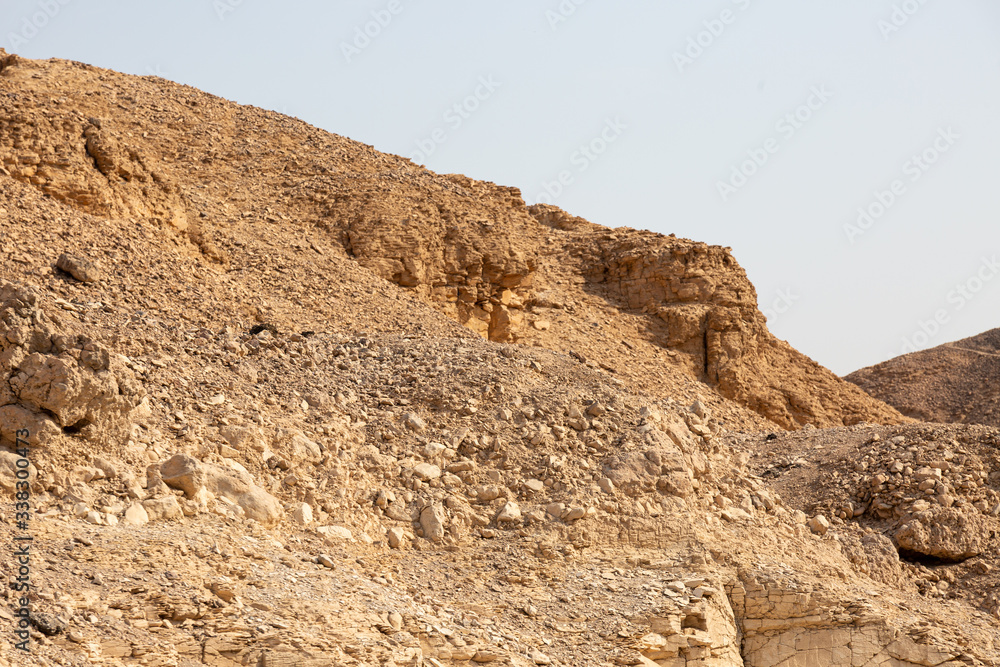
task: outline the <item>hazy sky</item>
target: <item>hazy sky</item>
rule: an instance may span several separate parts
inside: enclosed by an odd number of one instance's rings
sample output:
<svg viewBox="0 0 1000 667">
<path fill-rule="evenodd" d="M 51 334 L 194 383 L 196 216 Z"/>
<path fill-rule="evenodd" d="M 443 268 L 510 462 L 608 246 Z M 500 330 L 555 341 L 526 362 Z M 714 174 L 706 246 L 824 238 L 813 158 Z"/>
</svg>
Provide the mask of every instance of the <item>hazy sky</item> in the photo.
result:
<svg viewBox="0 0 1000 667">
<path fill-rule="evenodd" d="M 1000 326 L 1000 167 L 1000 4 L 993 0 L 824 0 L 525 1 L 387 0 L 348 2 L 233 0 L 101 0 L 4 0 L 0 8 L 0 45 L 30 58 L 62 57 L 136 74 L 157 74 L 239 102 L 282 111 L 331 131 L 413 159 L 435 170 L 520 187 L 528 203 L 545 200 L 602 225 L 644 228 L 730 247 L 755 284 L 772 332 L 840 374 L 898 355 L 905 347 L 926 348 Z"/>
</svg>

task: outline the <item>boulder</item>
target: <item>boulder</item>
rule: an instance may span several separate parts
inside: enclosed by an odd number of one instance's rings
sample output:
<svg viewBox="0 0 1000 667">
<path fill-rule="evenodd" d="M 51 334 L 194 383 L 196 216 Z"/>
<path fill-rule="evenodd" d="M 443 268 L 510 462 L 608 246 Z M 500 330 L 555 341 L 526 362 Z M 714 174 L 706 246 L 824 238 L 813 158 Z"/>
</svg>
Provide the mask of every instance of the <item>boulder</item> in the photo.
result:
<svg viewBox="0 0 1000 667">
<path fill-rule="evenodd" d="M 179 519 L 183 516 L 183 512 L 179 502 L 175 496 L 171 495 L 159 498 L 151 499 L 142 502 L 142 508 L 146 511 L 148 521 Z"/>
<path fill-rule="evenodd" d="M 443 508 L 438 505 L 431 505 L 424 508 L 420 514 L 420 523 L 424 533 L 424 537 L 433 542 L 440 542 L 444 537 L 447 518 Z"/>
<path fill-rule="evenodd" d="M 427 481 L 440 478 L 442 474 L 441 469 L 436 465 L 425 463 L 420 463 L 413 468 L 413 472 L 416 477 L 422 480 Z"/>
<path fill-rule="evenodd" d="M 817 515 L 808 520 L 808 526 L 813 533 L 819 535 L 825 535 L 830 527 L 830 522 L 824 515 Z"/>
<path fill-rule="evenodd" d="M 996 530 L 995 522 L 991 531 L 990 520 L 973 510 L 967 513 L 955 508 L 934 507 L 928 510 L 910 515 L 901 520 L 893 535 L 894 540 L 901 552 L 938 559 L 947 562 L 959 562 L 978 555 L 988 546 L 991 533 Z"/>
<path fill-rule="evenodd" d="M 342 526 L 322 526 L 317 528 L 317 532 L 324 536 L 325 540 L 331 544 L 336 544 L 342 542 L 354 542 L 355 540 L 351 530 Z"/>
<path fill-rule="evenodd" d="M 496 517 L 497 524 L 506 523 L 518 523 L 523 519 L 519 505 L 513 501 L 509 501 L 501 508 Z"/>
<path fill-rule="evenodd" d="M 57 258 L 56 267 L 81 282 L 87 283 L 94 282 L 101 280 L 103 276 L 103 271 L 93 262 L 88 259 L 64 253 Z"/>
<path fill-rule="evenodd" d="M 150 518 L 148 512 L 142 504 L 138 503 L 133 503 L 125 512 L 124 518 L 123 522 L 127 525 L 136 526 L 141 526 L 149 522 Z"/>
<path fill-rule="evenodd" d="M 310 505 L 306 503 L 296 503 L 291 512 L 291 518 L 296 522 L 303 525 L 307 525 L 312 523 L 314 519 L 312 509 Z"/>
<path fill-rule="evenodd" d="M 207 464 L 187 455 L 177 454 L 159 466 L 159 473 L 164 483 L 173 488 L 182 490 L 187 498 L 192 499 L 203 489 L 213 495 L 227 498 L 240 506 L 248 517 L 266 525 L 271 525 L 280 521 L 284 513 L 278 499 L 256 485 L 250 475 L 242 470 Z"/>
<path fill-rule="evenodd" d="M 397 549 L 403 548 L 407 542 L 413 538 L 405 529 L 398 527 L 388 529 L 387 534 L 387 540 L 390 548 Z"/>
</svg>

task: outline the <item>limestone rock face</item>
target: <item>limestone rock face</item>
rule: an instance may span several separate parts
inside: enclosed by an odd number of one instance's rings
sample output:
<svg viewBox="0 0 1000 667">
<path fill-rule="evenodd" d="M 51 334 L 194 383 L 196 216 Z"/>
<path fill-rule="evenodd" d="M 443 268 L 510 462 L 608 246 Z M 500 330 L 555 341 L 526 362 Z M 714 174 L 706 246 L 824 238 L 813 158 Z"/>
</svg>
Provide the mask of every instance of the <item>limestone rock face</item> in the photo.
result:
<svg viewBox="0 0 1000 667">
<path fill-rule="evenodd" d="M 704 586 L 697 594 L 684 588 L 682 592 L 691 594 L 693 598 L 681 596 L 675 604 L 663 606 L 648 618 L 650 632 L 640 638 L 637 647 L 642 658 L 648 661 L 640 664 L 672 665 L 703 665 L 707 667 L 740 667 L 744 665 L 740 649 L 739 627 L 728 598 L 715 588 Z M 685 587 L 681 581 L 679 588 Z"/>
<path fill-rule="evenodd" d="M 526 335 L 527 322 L 544 322 L 533 329 L 558 334 L 549 321 L 528 317 L 538 306 L 569 310 L 581 293 L 598 293 L 622 313 L 643 313 L 646 328 L 656 344 L 676 352 L 692 376 L 717 388 L 721 394 L 785 427 L 847 425 L 864 421 L 901 422 L 905 418 L 772 336 L 758 307 L 756 291 L 728 249 L 635 230 L 607 230 L 549 206 L 525 207 L 518 190 L 449 175 L 447 193 L 428 185 L 421 204 L 413 203 L 413 186 L 383 189 L 377 198 L 337 197 L 337 205 L 322 214 L 340 229 L 347 253 L 384 278 L 414 291 L 419 297 L 482 336 L 495 341 L 517 341 Z M 541 286 L 569 282 L 546 261 L 540 249 L 549 229 L 560 231 L 556 249 L 549 250 L 582 276 L 584 284 L 540 291 Z M 478 198 L 478 206 L 470 208 L 469 201 Z M 503 229 L 490 220 L 504 220 Z"/>
<path fill-rule="evenodd" d="M 718 389 L 721 394 L 742 404 L 785 427 L 847 425 L 865 421 L 898 422 L 904 419 L 894 410 L 874 400 L 770 334 L 763 314 L 758 309 L 756 291 L 728 249 L 634 230 L 596 230 L 584 236 L 569 252 L 580 257 L 580 268 L 587 282 L 621 305 L 620 309 L 645 313 L 650 317 L 648 328 L 659 344 L 683 355 L 691 372 Z"/>
<path fill-rule="evenodd" d="M 38 188 L 55 199 L 90 213 L 101 215 L 139 215 L 158 218 L 179 228 L 187 228 L 187 214 L 174 186 L 159 172 L 146 166 L 153 162 L 145 160 L 140 149 L 124 136 L 111 118 L 82 118 L 67 111 L 66 115 L 49 113 L 32 117 L 30 122 L 4 123 L 0 135 L 0 145 L 4 153 L 18 153 L 26 159 L 10 174 L 15 178 Z"/>
<path fill-rule="evenodd" d="M 448 175 L 448 191 L 432 188 L 418 201 L 405 187 L 385 188 L 363 178 L 356 183 L 361 194 L 337 198 L 336 205 L 327 210 L 328 217 L 342 228 L 346 248 L 359 262 L 384 278 L 404 287 L 414 288 L 424 299 L 483 336 L 495 341 L 514 340 L 521 317 L 512 303 L 518 301 L 516 294 L 530 287 L 536 263 L 532 253 L 519 246 L 515 239 L 529 239 L 535 223 L 528 215 L 517 189 L 480 182 L 458 175 Z"/>
<path fill-rule="evenodd" d="M 682 497 L 690 494 L 692 475 L 680 450 L 660 447 L 642 452 L 633 452 L 614 455 L 605 463 L 604 472 L 606 478 L 610 480 L 615 488 L 630 496 L 635 496 L 651 492 L 658 487 L 662 491 Z"/>
<path fill-rule="evenodd" d="M 862 667 L 891 664 L 906 667 L 947 665 L 961 653 L 932 643 L 919 643 L 861 605 L 847 606 L 833 594 L 814 584 L 790 581 L 767 574 L 746 572 L 729 590 L 736 618 L 743 631 L 743 663 L 749 667 L 776 667 L 780 665 L 821 665 L 833 667 Z"/>
<path fill-rule="evenodd" d="M 34 290 L 5 282 L 0 288 L 0 374 L 5 380 L 0 386 L 0 439 L 12 445 L 16 429 L 26 428 L 32 433 L 29 442 L 44 442 L 64 432 L 78 434 L 92 441 L 101 440 L 119 442 L 128 434 L 133 422 L 133 413 L 146 393 L 120 356 L 114 354 L 105 346 L 86 337 L 65 334 L 41 309 L 41 295 Z"/>
</svg>

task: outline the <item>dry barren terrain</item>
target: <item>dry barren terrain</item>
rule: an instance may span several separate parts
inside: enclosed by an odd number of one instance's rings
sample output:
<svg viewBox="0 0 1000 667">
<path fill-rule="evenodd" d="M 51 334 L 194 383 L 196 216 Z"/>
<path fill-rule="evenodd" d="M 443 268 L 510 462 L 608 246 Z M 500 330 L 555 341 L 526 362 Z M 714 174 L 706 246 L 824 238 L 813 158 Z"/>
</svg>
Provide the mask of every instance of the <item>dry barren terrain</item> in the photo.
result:
<svg viewBox="0 0 1000 667">
<path fill-rule="evenodd" d="M 132 77 L 65 60 L 30 61 L 0 52 L 0 442 L 0 543 L 31 536 L 30 591 L 19 593 L 14 549 L 0 553 L 6 603 L 0 610 L 0 665 L 326 666 L 331 665 L 659 665 L 669 667 L 918 666 L 1000 665 L 1000 597 L 996 594 L 1000 521 L 1000 432 L 989 426 L 919 424 L 771 336 L 750 283 L 728 248 L 583 220 L 551 206 L 526 206 L 516 189 L 430 171 L 279 114 L 242 106 L 154 77 Z M 15 648 L 21 596 L 30 602 L 29 652 Z M 17 470 L 28 470 L 30 519 L 17 515 Z"/>
</svg>

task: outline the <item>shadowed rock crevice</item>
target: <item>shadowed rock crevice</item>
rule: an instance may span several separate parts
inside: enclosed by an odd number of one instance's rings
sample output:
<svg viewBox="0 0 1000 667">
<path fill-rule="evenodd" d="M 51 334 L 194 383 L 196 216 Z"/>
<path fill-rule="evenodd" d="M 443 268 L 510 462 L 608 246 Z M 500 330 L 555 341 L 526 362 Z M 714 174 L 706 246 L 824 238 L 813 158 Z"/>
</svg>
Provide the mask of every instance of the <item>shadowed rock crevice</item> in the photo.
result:
<svg viewBox="0 0 1000 667">
<path fill-rule="evenodd" d="M 900 548 L 898 552 L 901 560 L 911 563 L 932 567 L 961 564 L 975 556 L 963 556 L 941 557 L 934 556 L 912 550 Z"/>
</svg>

